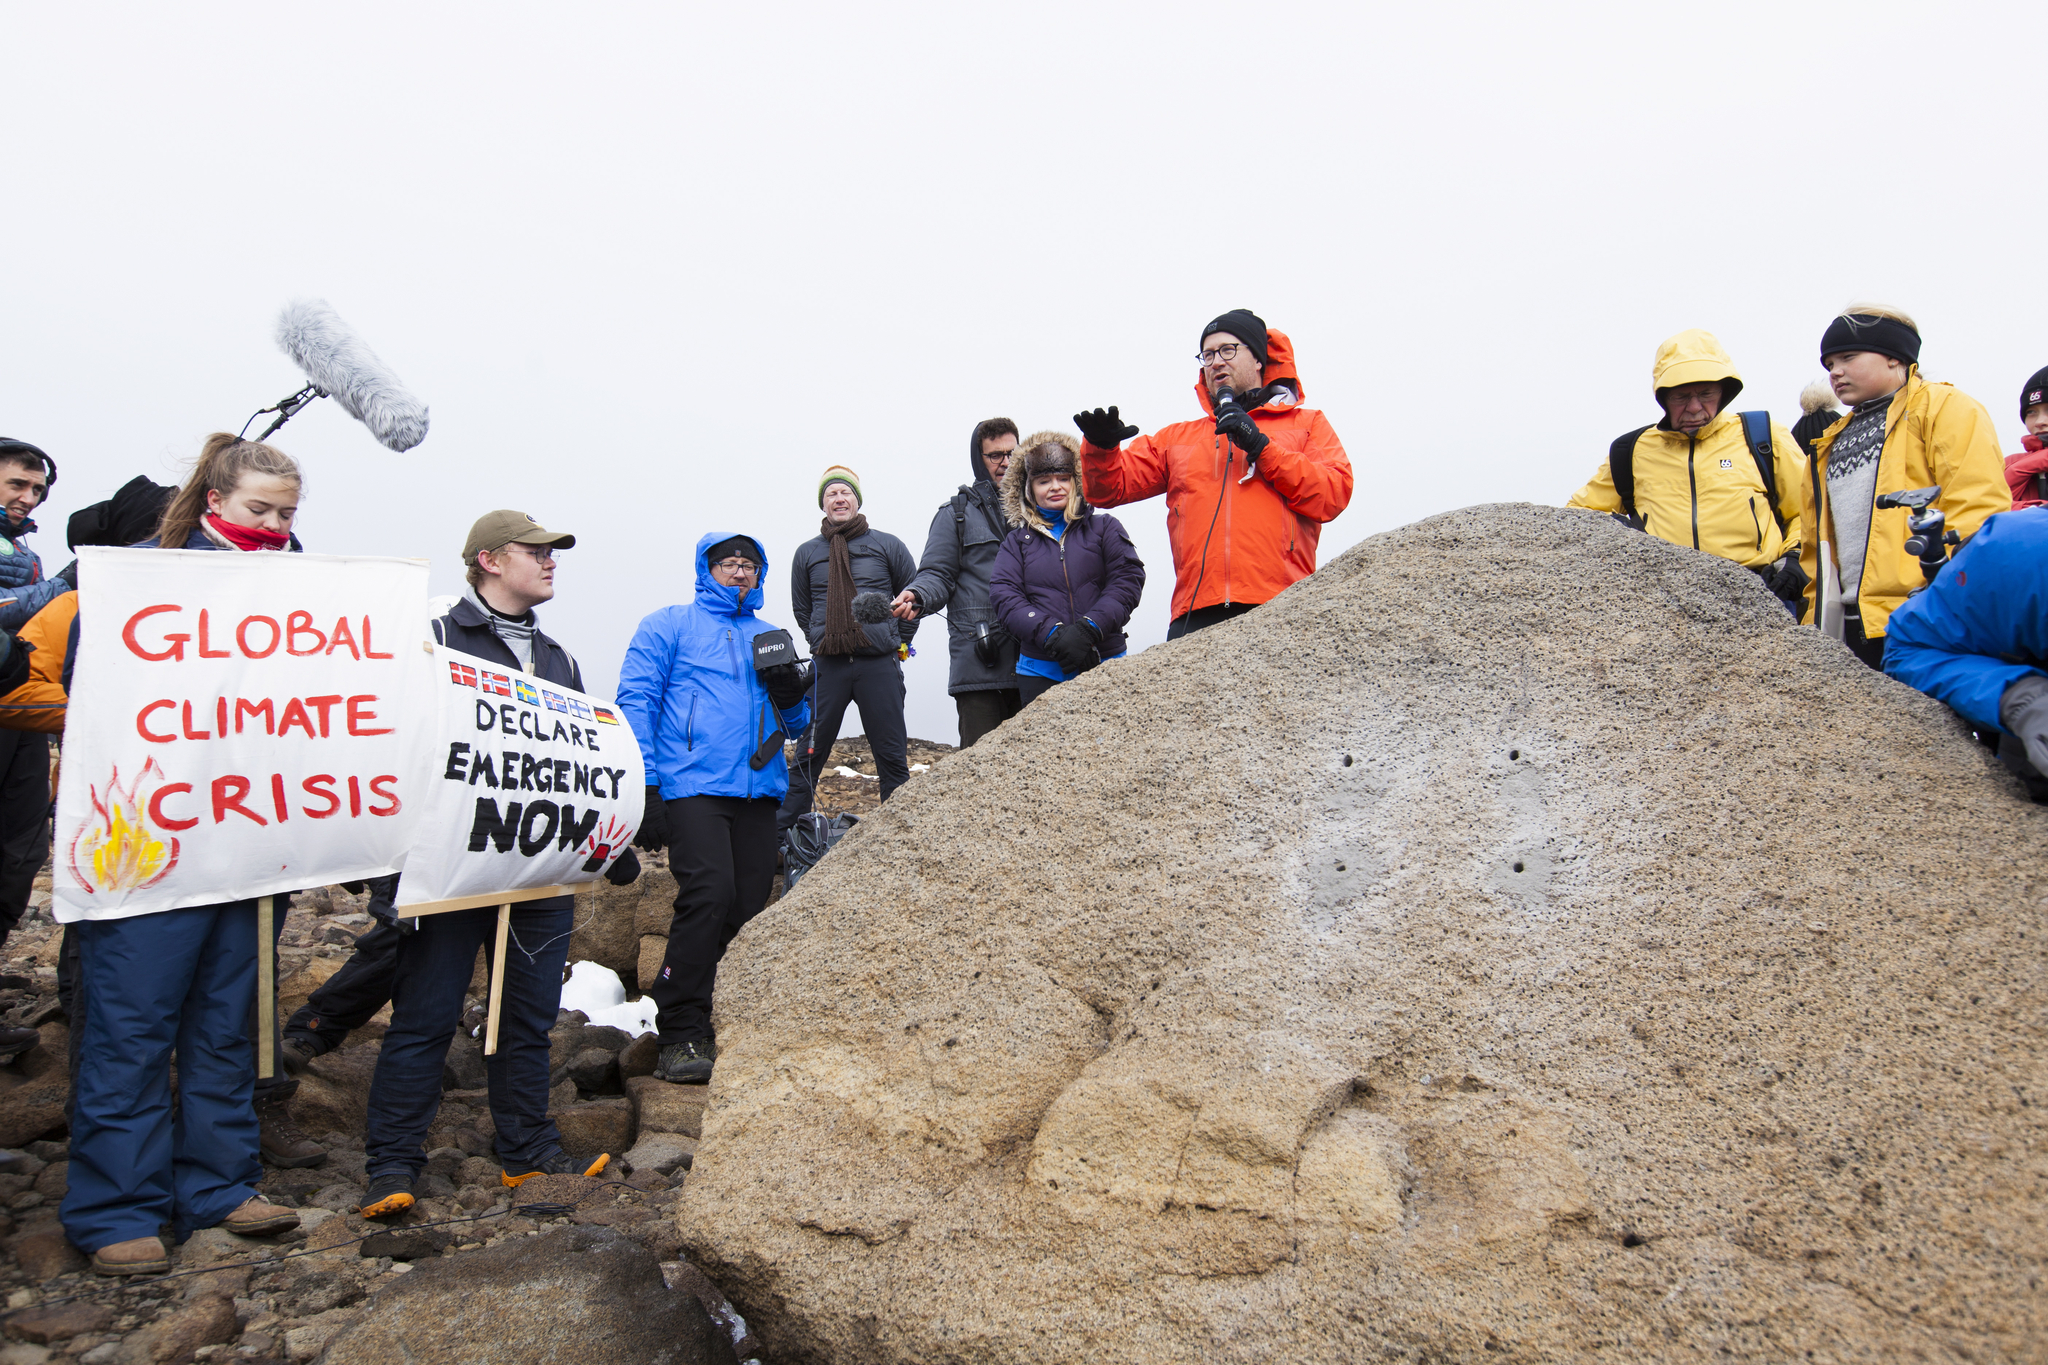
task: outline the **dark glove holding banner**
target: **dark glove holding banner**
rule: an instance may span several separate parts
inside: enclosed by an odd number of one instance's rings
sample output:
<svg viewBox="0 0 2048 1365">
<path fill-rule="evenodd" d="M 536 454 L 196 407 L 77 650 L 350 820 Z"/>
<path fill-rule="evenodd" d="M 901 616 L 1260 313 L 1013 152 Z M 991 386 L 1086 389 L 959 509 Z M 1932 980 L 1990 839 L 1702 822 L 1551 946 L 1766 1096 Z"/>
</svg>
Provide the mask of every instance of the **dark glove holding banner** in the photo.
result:
<svg viewBox="0 0 2048 1365">
<path fill-rule="evenodd" d="M 611 866 L 604 874 L 605 880 L 616 887 L 631 884 L 639 877 L 641 870 L 640 862 L 634 849 L 628 847 L 614 861 Z"/>
<path fill-rule="evenodd" d="M 2033 672 L 2007 685 L 2002 695 L 1999 717 L 2001 727 L 2024 744 L 2028 759 L 2039 773 L 2048 778 L 2048 676 Z"/>
<path fill-rule="evenodd" d="M 670 842 L 670 833 L 665 805 L 658 786 L 650 785 L 645 788 L 645 808 L 642 821 L 633 841 L 634 846 L 651 852 L 666 848 Z"/>
<path fill-rule="evenodd" d="M 1801 602 L 1811 579 L 1801 566 L 1799 553 L 1795 551 L 1782 557 L 1777 561 L 1756 571 L 1766 586 L 1780 599 L 1787 602 Z"/>
<path fill-rule="evenodd" d="M 780 710 L 790 710 L 802 701 L 808 690 L 808 680 L 797 664 L 783 664 L 763 671 L 760 676 L 772 702 Z"/>
<path fill-rule="evenodd" d="M 1099 449 L 1114 450 L 1124 441 L 1140 434 L 1139 428 L 1124 422 L 1116 405 L 1105 409 L 1100 408 L 1075 414 L 1073 419 L 1077 428 L 1089 444 Z"/>
<path fill-rule="evenodd" d="M 53 577 L 64 579 L 74 591 L 77 587 L 78 567 L 78 560 L 75 558 Z"/>
<path fill-rule="evenodd" d="M 1225 402 L 1218 407 L 1215 433 L 1228 439 L 1247 455 L 1248 463 L 1255 463 L 1258 457 L 1270 443 L 1270 439 L 1260 431 L 1251 415 L 1234 402 Z"/>
</svg>

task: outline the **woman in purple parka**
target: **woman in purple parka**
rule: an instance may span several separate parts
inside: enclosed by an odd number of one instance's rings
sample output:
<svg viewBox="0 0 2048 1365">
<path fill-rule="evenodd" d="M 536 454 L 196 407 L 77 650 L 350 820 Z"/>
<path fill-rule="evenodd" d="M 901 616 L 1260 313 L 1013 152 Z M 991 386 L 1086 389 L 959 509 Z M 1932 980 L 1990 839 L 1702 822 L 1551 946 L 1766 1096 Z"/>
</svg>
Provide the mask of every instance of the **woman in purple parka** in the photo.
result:
<svg viewBox="0 0 2048 1365">
<path fill-rule="evenodd" d="M 1012 528 L 998 549 L 991 581 L 991 604 L 998 620 L 1021 644 L 1017 673 L 1021 697 L 1026 704 L 1053 686 L 1128 651 L 1123 631 L 1142 596 L 1146 572 L 1125 530 L 1115 517 L 1089 508 L 1082 494 L 1078 470 L 1079 440 L 1063 433 L 1045 430 L 1026 439 L 1012 459 L 1002 485 L 1003 511 Z"/>
</svg>

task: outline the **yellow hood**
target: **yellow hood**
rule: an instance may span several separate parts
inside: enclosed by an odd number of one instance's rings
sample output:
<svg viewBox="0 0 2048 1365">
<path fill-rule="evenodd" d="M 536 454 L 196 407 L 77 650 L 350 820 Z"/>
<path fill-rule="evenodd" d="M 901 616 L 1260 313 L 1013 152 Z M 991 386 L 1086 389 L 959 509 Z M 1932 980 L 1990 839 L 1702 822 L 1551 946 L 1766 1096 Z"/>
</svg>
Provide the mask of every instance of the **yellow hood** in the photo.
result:
<svg viewBox="0 0 2048 1365">
<path fill-rule="evenodd" d="M 1701 329 L 1687 329 L 1662 342 L 1657 349 L 1653 370 L 1653 388 L 1656 392 L 1686 384 L 1719 381 L 1724 384 L 1720 410 L 1728 411 L 1744 384 L 1729 356 L 1713 334 Z"/>
</svg>

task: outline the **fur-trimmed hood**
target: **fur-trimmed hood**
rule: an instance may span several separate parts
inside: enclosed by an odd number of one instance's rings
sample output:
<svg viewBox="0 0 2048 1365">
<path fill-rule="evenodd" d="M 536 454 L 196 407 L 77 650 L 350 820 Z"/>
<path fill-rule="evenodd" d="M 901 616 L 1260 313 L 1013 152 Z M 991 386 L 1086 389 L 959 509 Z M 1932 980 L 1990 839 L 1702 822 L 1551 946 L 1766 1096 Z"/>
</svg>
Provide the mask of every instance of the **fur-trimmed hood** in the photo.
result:
<svg viewBox="0 0 2048 1365">
<path fill-rule="evenodd" d="M 1009 526 L 1047 531 L 1049 525 L 1028 496 L 1028 482 L 1033 470 L 1045 473 L 1048 466 L 1066 468 L 1074 474 L 1074 487 L 1066 518 L 1069 524 L 1084 519 L 1092 513 L 1083 494 L 1079 461 L 1081 441 L 1076 437 L 1060 431 L 1044 430 L 1033 434 L 1020 443 L 1006 471 L 1002 486 L 1002 509 Z M 1041 447 L 1056 445 L 1064 451 L 1064 457 L 1055 452 L 1041 452 Z"/>
</svg>

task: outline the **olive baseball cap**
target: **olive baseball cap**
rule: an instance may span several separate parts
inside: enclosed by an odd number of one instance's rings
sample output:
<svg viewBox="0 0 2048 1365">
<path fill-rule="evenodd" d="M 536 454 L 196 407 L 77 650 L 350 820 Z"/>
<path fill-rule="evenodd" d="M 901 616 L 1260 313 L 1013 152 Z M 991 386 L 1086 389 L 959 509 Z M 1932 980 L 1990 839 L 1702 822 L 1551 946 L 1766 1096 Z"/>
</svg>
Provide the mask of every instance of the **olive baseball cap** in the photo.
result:
<svg viewBox="0 0 2048 1365">
<path fill-rule="evenodd" d="M 494 552 L 511 543 L 549 546 L 565 549 L 574 547 L 575 538 L 572 534 L 551 532 L 525 513 L 511 510 L 498 510 L 486 514 L 475 522 L 470 531 L 462 553 L 462 560 L 466 565 L 474 563 L 476 554 L 485 550 Z"/>
</svg>

